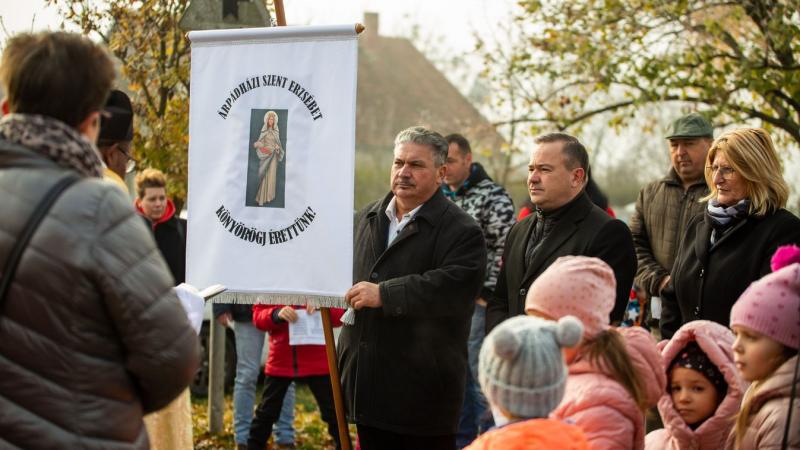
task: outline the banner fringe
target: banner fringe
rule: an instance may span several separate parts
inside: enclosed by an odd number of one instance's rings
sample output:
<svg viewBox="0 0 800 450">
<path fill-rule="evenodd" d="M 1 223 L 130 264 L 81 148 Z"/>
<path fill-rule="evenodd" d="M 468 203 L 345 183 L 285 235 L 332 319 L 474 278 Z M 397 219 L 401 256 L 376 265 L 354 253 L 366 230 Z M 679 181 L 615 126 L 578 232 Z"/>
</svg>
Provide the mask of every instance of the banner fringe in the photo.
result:
<svg viewBox="0 0 800 450">
<path fill-rule="evenodd" d="M 348 308 L 349 305 L 346 303 L 344 297 L 338 296 L 329 296 L 302 294 L 250 293 L 226 291 L 212 298 L 210 301 L 214 303 L 227 304 L 251 304 L 286 305 L 299 305 L 303 306 L 308 305 L 317 307 L 334 308 Z"/>
</svg>

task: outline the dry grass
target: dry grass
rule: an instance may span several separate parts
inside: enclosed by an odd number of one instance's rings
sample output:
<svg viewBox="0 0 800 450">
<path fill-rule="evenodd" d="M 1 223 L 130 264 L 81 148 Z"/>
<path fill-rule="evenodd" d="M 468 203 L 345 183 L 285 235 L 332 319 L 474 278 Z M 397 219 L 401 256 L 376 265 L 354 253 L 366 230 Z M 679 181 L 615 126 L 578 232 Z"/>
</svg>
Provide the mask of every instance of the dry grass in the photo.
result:
<svg viewBox="0 0 800 450">
<path fill-rule="evenodd" d="M 336 447 L 328 435 L 326 424 L 322 421 L 313 396 L 307 386 L 298 384 L 296 392 L 295 421 L 295 442 L 298 450 L 332 450 Z M 224 417 L 223 433 L 219 435 L 211 435 L 208 431 L 208 406 L 206 398 L 192 398 L 193 431 L 195 450 L 226 450 L 235 448 L 233 429 L 232 397 L 229 393 L 225 397 L 226 407 Z M 355 447 L 355 429 L 352 425 L 350 431 L 352 442 Z M 261 388 L 259 387 L 258 399 L 261 395 Z"/>
</svg>

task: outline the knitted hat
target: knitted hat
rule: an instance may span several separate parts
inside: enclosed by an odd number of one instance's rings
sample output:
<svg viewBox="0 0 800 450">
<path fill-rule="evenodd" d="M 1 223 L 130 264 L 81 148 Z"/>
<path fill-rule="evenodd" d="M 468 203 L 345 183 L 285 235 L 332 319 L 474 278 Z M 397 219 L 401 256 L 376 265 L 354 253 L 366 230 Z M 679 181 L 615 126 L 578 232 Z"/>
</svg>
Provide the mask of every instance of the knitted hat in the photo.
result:
<svg viewBox="0 0 800 450">
<path fill-rule="evenodd" d="M 608 264 L 598 258 L 582 256 L 565 256 L 559 258 L 544 271 L 532 284 L 527 294 L 525 306 L 526 312 L 534 310 L 556 319 L 569 315 L 575 316 L 583 323 L 585 336 L 592 337 L 609 328 L 610 316 L 616 297 L 616 282 L 613 271 Z"/>
<path fill-rule="evenodd" d="M 772 271 L 774 272 L 784 267 L 793 263 L 800 263 L 800 247 L 792 244 L 780 246 L 772 256 L 770 266 Z"/>
<path fill-rule="evenodd" d="M 544 418 L 557 407 L 563 397 L 567 372 L 566 366 L 561 352 L 561 347 L 573 347 L 580 341 L 583 329 L 579 320 L 569 316 L 560 319 L 557 323 L 535 317 L 517 316 L 503 322 L 486 336 L 479 355 L 479 380 L 481 387 L 487 398 L 492 404 L 519 418 Z"/>
<path fill-rule="evenodd" d="M 739 298 L 732 308 L 730 326 L 741 325 L 760 333 L 792 349 L 800 349 L 800 263 L 794 263 L 765 276 L 751 284 Z"/>
<path fill-rule="evenodd" d="M 724 398 L 727 391 L 728 386 L 723 375 L 718 368 L 703 351 L 695 341 L 691 341 L 684 348 L 672 361 L 667 372 L 669 375 L 675 367 L 681 367 L 694 370 L 700 373 L 712 383 L 717 391 L 720 401 Z"/>
</svg>

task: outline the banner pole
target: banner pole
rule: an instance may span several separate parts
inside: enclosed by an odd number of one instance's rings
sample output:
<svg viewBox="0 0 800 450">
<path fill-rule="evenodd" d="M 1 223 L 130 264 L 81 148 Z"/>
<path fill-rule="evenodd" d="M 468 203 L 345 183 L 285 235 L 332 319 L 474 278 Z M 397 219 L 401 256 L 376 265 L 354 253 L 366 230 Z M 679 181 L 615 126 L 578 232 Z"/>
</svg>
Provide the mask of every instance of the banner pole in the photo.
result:
<svg viewBox="0 0 800 450">
<path fill-rule="evenodd" d="M 344 413 L 342 393 L 341 385 L 337 362 L 335 342 L 333 334 L 330 312 L 329 308 L 321 308 L 321 314 L 326 345 L 326 351 L 332 388 L 336 417 L 339 433 L 341 448 L 343 450 L 351 450 L 351 444 L 348 426 Z"/>
<path fill-rule="evenodd" d="M 335 342 L 333 334 L 330 312 L 329 308 L 322 308 L 320 309 L 325 339 L 325 344 L 330 377 L 335 408 L 335 412 L 339 434 L 340 445 L 342 450 L 351 450 L 352 447 L 347 423 L 344 412 L 341 385 L 337 363 Z M 278 26 L 286 26 L 286 21 L 283 0 L 274 0 L 276 20 Z"/>
<path fill-rule="evenodd" d="M 283 0 L 274 0 L 275 11 L 276 17 L 276 22 L 278 26 L 286 26 L 285 10 L 284 9 Z"/>
</svg>

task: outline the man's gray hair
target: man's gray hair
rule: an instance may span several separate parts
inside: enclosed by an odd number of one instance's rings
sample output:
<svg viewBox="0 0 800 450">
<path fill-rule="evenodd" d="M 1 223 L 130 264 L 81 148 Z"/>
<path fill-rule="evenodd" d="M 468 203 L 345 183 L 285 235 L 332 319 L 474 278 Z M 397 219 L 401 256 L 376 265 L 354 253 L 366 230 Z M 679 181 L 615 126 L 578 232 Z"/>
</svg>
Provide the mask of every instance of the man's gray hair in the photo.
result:
<svg viewBox="0 0 800 450">
<path fill-rule="evenodd" d="M 439 133 L 435 131 L 427 129 L 421 126 L 414 126 L 401 131 L 396 137 L 394 143 L 395 147 L 405 143 L 411 143 L 428 146 L 432 149 L 434 164 L 437 168 L 446 163 L 448 152 L 448 143 L 444 137 Z"/>
</svg>

